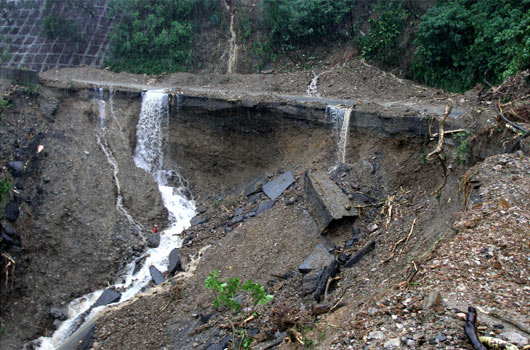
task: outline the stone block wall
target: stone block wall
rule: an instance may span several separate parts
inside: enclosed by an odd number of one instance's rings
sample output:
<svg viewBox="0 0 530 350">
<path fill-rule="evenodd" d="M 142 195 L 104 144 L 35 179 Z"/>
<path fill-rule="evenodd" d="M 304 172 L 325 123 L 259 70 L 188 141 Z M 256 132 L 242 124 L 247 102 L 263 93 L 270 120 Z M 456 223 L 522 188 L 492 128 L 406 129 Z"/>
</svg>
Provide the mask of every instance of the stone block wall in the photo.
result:
<svg viewBox="0 0 530 350">
<path fill-rule="evenodd" d="M 65 5 L 66 1 L 57 1 L 51 9 L 46 9 L 45 0 L 7 0 L 4 8 L 6 16 L 0 16 L 0 34 L 3 38 L 3 44 L 9 48 L 10 57 L 9 61 L 3 64 L 4 66 L 34 70 L 39 72 L 55 68 L 84 65 L 91 66 L 102 66 L 108 53 L 109 45 L 109 36 L 113 23 L 114 18 L 110 17 L 108 4 L 111 0 L 93 0 L 89 2 L 90 12 L 77 7 L 69 7 Z M 65 18 L 73 20 L 78 25 L 83 38 L 82 42 L 74 42 L 68 39 L 60 38 L 51 40 L 39 35 L 44 18 L 51 12 L 62 15 L 58 18 Z"/>
</svg>

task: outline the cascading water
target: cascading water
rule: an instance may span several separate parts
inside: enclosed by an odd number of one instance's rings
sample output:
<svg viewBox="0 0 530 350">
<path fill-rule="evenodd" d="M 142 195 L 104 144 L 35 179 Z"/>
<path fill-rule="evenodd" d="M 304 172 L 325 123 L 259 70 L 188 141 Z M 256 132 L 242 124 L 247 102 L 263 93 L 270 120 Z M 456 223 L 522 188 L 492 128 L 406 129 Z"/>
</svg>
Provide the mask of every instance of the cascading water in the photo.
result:
<svg viewBox="0 0 530 350">
<path fill-rule="evenodd" d="M 137 128 L 137 136 L 138 140 L 134 158 L 135 164 L 153 175 L 158 184 L 164 203 L 170 214 L 170 223 L 169 228 L 162 232 L 160 245 L 156 248 L 150 249 L 140 258 L 128 264 L 123 275 L 117 279 L 122 283 L 115 283 L 112 288 L 122 292 L 120 303 L 129 300 L 146 287 L 151 280 L 149 267 L 154 266 L 163 273 L 168 269 L 168 257 L 171 250 L 180 247 L 182 242 L 179 233 L 190 225 L 191 218 L 195 215 L 195 204 L 184 196 L 186 182 L 173 170 L 164 169 L 163 152 L 163 144 L 169 118 L 168 95 L 161 91 L 148 91 L 143 94 L 141 113 Z M 68 312 L 69 318 L 61 324 L 51 337 L 42 337 L 37 340 L 38 345 L 37 350 L 60 350 L 64 344 L 72 343 L 76 331 L 96 318 L 104 310 L 106 306 L 92 307 L 104 290 L 99 290 L 72 301 L 68 306 Z M 119 183 L 117 179 L 118 169 L 117 164 L 105 141 L 106 134 L 105 103 L 102 90 L 99 90 L 98 107 L 100 115 L 100 129 L 95 133 L 100 146 L 113 168 L 114 178 L 119 190 Z M 176 181 L 181 188 L 175 188 L 169 185 L 169 181 Z M 136 261 L 144 261 L 141 268 L 137 270 Z"/>
<path fill-rule="evenodd" d="M 331 106 L 327 106 L 326 109 L 326 118 L 331 119 L 336 126 L 338 131 L 338 142 L 337 147 L 338 163 L 345 163 L 346 159 L 346 153 L 349 130 L 352 108 L 345 107 Z"/>
</svg>

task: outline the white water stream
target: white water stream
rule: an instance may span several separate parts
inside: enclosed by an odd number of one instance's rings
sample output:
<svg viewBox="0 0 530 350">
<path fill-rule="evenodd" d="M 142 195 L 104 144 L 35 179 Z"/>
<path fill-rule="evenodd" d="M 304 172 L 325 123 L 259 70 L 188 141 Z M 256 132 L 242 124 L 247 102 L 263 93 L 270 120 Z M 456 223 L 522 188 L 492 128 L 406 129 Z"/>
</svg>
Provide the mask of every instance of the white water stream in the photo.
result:
<svg viewBox="0 0 530 350">
<path fill-rule="evenodd" d="M 337 146 L 337 158 L 338 163 L 345 163 L 346 159 L 346 153 L 349 130 L 352 108 L 347 107 L 331 106 L 327 106 L 326 109 L 326 117 L 331 119 L 335 124 L 338 131 Z"/>
<path fill-rule="evenodd" d="M 168 257 L 171 249 L 181 247 L 182 241 L 179 235 L 189 225 L 192 218 L 195 214 L 195 205 L 193 201 L 187 200 L 183 193 L 185 188 L 173 188 L 168 183 L 168 179 L 177 177 L 181 186 L 186 185 L 175 170 L 164 168 L 163 144 L 167 134 L 169 115 L 168 95 L 162 91 L 148 91 L 143 93 L 142 100 L 142 107 L 137 129 L 137 146 L 135 151 L 134 160 L 136 165 L 152 174 L 158 184 L 165 205 L 169 212 L 170 226 L 161 233 L 161 241 L 159 247 L 150 249 L 144 254 L 145 260 L 141 268 L 134 272 L 138 259 L 127 265 L 125 274 L 117 279 L 124 282 L 114 284 L 113 288 L 122 292 L 120 303 L 129 300 L 148 285 L 151 279 L 149 267 L 154 266 L 162 272 L 166 271 L 168 267 Z M 61 324 L 51 337 L 42 337 L 37 340 L 39 350 L 54 350 L 61 349 L 62 345 L 68 342 L 71 335 L 81 326 L 98 316 L 106 306 L 89 309 L 104 291 L 99 290 L 72 301 L 68 306 L 68 319 Z M 118 168 L 116 160 L 110 151 L 106 139 L 106 104 L 103 98 L 103 91 L 100 90 L 98 105 L 100 121 L 100 128 L 96 133 L 97 141 L 112 167 L 115 183 L 118 189 L 118 197 L 116 203 L 118 210 L 127 212 L 122 204 L 118 176 Z M 110 109 L 113 114 L 112 104 Z"/>
</svg>

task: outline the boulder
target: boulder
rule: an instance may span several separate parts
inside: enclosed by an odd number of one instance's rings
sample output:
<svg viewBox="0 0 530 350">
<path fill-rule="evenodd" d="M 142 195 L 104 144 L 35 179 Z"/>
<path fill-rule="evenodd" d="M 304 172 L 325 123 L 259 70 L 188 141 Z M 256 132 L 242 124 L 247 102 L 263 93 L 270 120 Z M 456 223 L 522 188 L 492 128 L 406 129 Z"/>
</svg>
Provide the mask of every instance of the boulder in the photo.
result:
<svg viewBox="0 0 530 350">
<path fill-rule="evenodd" d="M 5 218 L 10 221 L 12 222 L 16 221 L 20 213 L 19 208 L 19 203 L 15 201 L 11 201 L 6 205 L 5 212 Z"/>
<path fill-rule="evenodd" d="M 56 319 L 60 321 L 63 321 L 67 319 L 68 317 L 68 311 L 66 308 L 52 307 L 50 311 L 50 314 Z"/>
<path fill-rule="evenodd" d="M 203 215 L 198 215 L 192 218 L 190 222 L 191 226 L 194 226 L 199 225 L 208 221 L 209 219 L 207 215 L 201 214 Z"/>
<path fill-rule="evenodd" d="M 271 200 L 275 200 L 277 198 L 288 188 L 292 185 L 295 181 L 294 177 L 291 171 L 287 171 L 287 172 L 279 176 L 266 184 L 262 186 L 263 191 Z"/>
<path fill-rule="evenodd" d="M 323 244 L 318 244 L 313 250 L 310 255 L 306 258 L 302 264 L 298 266 L 298 270 L 303 274 L 308 273 L 313 270 L 321 269 L 327 266 L 335 260 L 335 258 L 328 251 Z"/>
<path fill-rule="evenodd" d="M 267 200 L 269 201 L 264 201 L 260 203 L 255 213 L 256 216 L 260 215 L 262 213 L 267 210 L 272 208 L 274 205 L 274 200 Z"/>
<path fill-rule="evenodd" d="M 154 234 L 149 234 L 148 238 L 147 239 L 147 243 L 148 247 L 153 248 L 157 248 L 160 244 L 161 237 L 159 232 Z"/>
<path fill-rule="evenodd" d="M 248 197 L 262 190 L 262 186 L 266 183 L 266 179 L 264 174 L 259 174 L 259 175 L 249 181 L 244 190 L 244 194 L 247 198 Z"/>
<path fill-rule="evenodd" d="M 178 248 L 173 248 L 175 249 L 172 249 L 169 255 L 169 262 L 168 271 L 170 275 L 172 275 L 176 273 L 176 272 L 183 271 Z"/>
<path fill-rule="evenodd" d="M 97 300 L 93 306 L 93 308 L 100 306 L 107 305 L 119 301 L 121 297 L 121 293 L 113 289 L 109 288 L 107 288 L 101 295 Z"/>
<path fill-rule="evenodd" d="M 13 161 L 8 163 L 7 167 L 10 172 L 13 176 L 17 177 L 23 174 L 24 170 L 24 163 L 20 161 Z"/>
<path fill-rule="evenodd" d="M 301 289 L 303 294 L 306 295 L 312 293 L 317 289 L 323 270 L 324 269 L 320 269 L 316 270 L 313 270 L 303 276 L 302 281 L 302 285 Z"/>
<path fill-rule="evenodd" d="M 306 170 L 304 178 L 304 190 L 310 211 L 322 232 L 325 233 L 327 228 L 334 223 L 349 219 L 354 219 L 358 216 L 358 212 L 352 207 L 348 198 L 336 184 L 329 177 L 325 172 L 316 172 L 310 173 Z"/>
<path fill-rule="evenodd" d="M 155 284 L 155 285 L 159 285 L 163 283 L 165 280 L 162 274 L 156 267 L 152 265 L 152 266 L 149 267 L 150 274 L 152 279 Z"/>
</svg>

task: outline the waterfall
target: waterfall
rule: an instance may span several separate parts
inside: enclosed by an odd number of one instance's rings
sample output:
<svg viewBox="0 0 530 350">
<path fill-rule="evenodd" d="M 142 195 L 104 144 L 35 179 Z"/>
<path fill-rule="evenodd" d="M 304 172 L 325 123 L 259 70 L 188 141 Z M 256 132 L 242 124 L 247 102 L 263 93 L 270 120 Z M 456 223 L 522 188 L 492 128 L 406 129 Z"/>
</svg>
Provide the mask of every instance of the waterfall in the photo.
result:
<svg viewBox="0 0 530 350">
<path fill-rule="evenodd" d="M 147 250 L 142 257 L 131 262 L 126 266 L 124 275 L 118 277 L 116 283 L 111 287 L 122 293 L 119 303 L 129 300 L 146 287 L 151 280 L 149 267 L 154 266 L 162 272 L 166 271 L 168 267 L 168 257 L 171 250 L 180 247 L 182 242 L 179 233 L 190 225 L 191 218 L 195 215 L 195 204 L 187 199 L 184 194 L 187 190 L 185 181 L 174 169 L 164 169 L 163 145 L 169 119 L 168 95 L 160 91 L 148 91 L 143 93 L 141 113 L 137 127 L 137 146 L 135 151 L 134 160 L 136 165 L 152 174 L 158 184 L 164 204 L 169 212 L 170 225 L 165 231 L 161 232 L 161 241 L 159 247 Z M 73 341 L 70 337 L 76 336 L 74 332 L 93 320 L 104 310 L 106 306 L 92 307 L 104 290 L 98 290 L 74 300 L 67 306 L 69 318 L 61 324 L 51 337 L 41 337 L 34 342 L 38 345 L 37 350 L 62 350 L 64 345 Z M 115 183 L 119 191 L 118 172 L 118 167 L 114 157 L 109 150 L 106 140 L 106 104 L 103 98 L 103 90 L 98 90 L 99 129 L 96 133 L 97 140 L 113 169 Z M 144 261 L 140 269 L 137 269 L 136 261 Z M 169 182 L 179 184 L 178 188 L 172 187 Z M 122 203 L 117 200 L 117 206 Z"/>
<path fill-rule="evenodd" d="M 337 151 L 338 163 L 345 163 L 346 159 L 346 153 L 349 130 L 351 113 L 352 113 L 352 108 L 335 106 L 326 106 L 326 118 L 334 123 L 336 127 L 338 133 L 337 144 Z"/>
<path fill-rule="evenodd" d="M 169 100 L 168 96 L 165 92 L 158 90 L 152 90 L 143 93 L 140 117 L 137 127 L 137 144 L 134 157 L 135 164 L 139 167 L 152 174 L 158 184 L 164 204 L 168 210 L 170 215 L 169 220 L 171 225 L 165 233 L 170 236 L 180 233 L 184 228 L 189 226 L 191 219 L 195 214 L 195 208 L 194 203 L 189 201 L 184 194 L 188 193 L 186 180 L 174 169 L 166 169 L 164 163 L 163 150 L 164 140 L 167 135 L 169 119 Z M 175 185 L 171 187 L 170 182 Z"/>
</svg>

